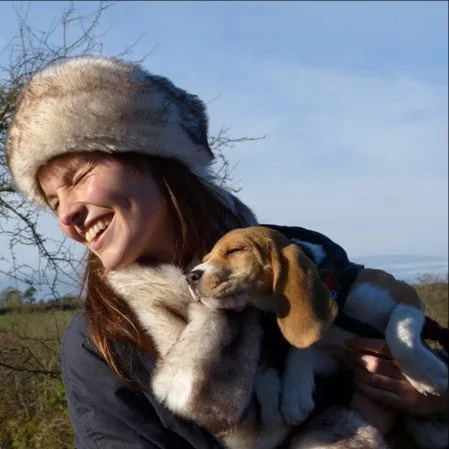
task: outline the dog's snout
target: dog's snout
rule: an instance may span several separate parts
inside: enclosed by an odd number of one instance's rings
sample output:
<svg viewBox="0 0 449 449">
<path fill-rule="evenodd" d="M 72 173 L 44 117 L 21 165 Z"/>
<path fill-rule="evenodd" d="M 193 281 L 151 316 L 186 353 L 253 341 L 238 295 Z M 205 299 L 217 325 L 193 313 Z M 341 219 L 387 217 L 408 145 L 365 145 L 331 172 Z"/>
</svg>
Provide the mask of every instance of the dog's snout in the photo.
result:
<svg viewBox="0 0 449 449">
<path fill-rule="evenodd" d="M 194 286 L 201 278 L 204 272 L 205 271 L 199 270 L 194 270 L 189 273 L 186 276 L 187 281 L 190 286 Z"/>
</svg>

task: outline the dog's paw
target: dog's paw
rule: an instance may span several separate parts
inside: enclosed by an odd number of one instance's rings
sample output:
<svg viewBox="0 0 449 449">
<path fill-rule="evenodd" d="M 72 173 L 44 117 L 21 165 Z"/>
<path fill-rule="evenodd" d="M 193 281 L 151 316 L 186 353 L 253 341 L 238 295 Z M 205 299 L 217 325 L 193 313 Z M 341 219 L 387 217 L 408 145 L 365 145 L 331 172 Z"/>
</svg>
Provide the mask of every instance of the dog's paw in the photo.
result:
<svg viewBox="0 0 449 449">
<path fill-rule="evenodd" d="M 285 423 L 290 426 L 294 426 L 299 424 L 305 420 L 308 417 L 315 407 L 315 405 L 312 396 L 311 394 L 309 397 L 305 397 L 298 400 L 298 398 L 290 398 L 286 397 L 282 399 L 281 406 L 281 412 L 283 416 Z"/>
<path fill-rule="evenodd" d="M 188 305 L 187 310 L 188 317 L 189 321 L 191 321 L 201 319 L 206 319 L 206 318 L 210 312 L 210 311 L 205 305 L 200 302 L 193 302 Z"/>
<path fill-rule="evenodd" d="M 415 389 L 424 395 L 432 395 L 439 396 L 448 390 L 448 368 L 446 364 L 439 360 L 436 363 L 428 364 L 424 372 L 415 373 L 410 369 L 402 369 L 403 373 Z"/>
<path fill-rule="evenodd" d="M 194 388 L 194 384 L 192 376 L 186 371 L 174 369 L 171 366 L 158 368 L 154 373 L 151 384 L 152 384 L 152 390 L 155 396 L 160 402 L 165 404 L 170 409 L 175 412 L 183 412 L 187 409 L 191 399 Z"/>
<path fill-rule="evenodd" d="M 431 383 L 416 380 L 407 376 L 406 376 L 409 381 L 415 389 L 419 392 L 424 395 L 429 395 L 439 396 L 445 392 L 448 388 L 448 375 L 446 371 L 439 376 L 434 376 Z"/>
</svg>

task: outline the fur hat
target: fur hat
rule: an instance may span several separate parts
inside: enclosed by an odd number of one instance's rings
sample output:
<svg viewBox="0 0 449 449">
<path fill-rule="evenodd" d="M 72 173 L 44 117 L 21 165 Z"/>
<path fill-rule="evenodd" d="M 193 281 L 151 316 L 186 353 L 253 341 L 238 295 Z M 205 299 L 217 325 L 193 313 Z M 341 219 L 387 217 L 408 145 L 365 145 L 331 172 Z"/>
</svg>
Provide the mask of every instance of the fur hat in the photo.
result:
<svg viewBox="0 0 449 449">
<path fill-rule="evenodd" d="M 148 73 L 137 65 L 110 58 L 98 57 L 77 57 L 46 68 L 35 74 L 21 92 L 15 115 L 9 129 L 6 142 L 6 155 L 8 164 L 18 188 L 32 199 L 42 204 L 43 200 L 36 178 L 38 169 L 55 156 L 70 152 L 103 151 L 110 153 L 130 151 L 176 159 L 182 162 L 192 171 L 199 174 L 206 173 L 214 157 L 208 143 L 208 122 L 205 105 L 198 97 L 176 87 L 166 78 Z"/>
</svg>

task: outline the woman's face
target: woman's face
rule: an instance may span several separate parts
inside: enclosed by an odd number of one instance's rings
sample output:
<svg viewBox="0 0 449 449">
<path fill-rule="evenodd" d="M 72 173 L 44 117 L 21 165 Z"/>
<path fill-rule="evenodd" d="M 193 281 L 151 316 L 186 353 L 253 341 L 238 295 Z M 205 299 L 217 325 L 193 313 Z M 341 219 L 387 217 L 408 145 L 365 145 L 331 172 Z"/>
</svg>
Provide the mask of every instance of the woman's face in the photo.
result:
<svg viewBox="0 0 449 449">
<path fill-rule="evenodd" d="M 168 262 L 173 251 L 174 241 L 166 206 L 157 183 L 150 174 L 138 174 L 114 161 L 109 160 L 95 154 L 72 155 L 59 156 L 38 171 L 38 180 L 49 205 L 55 212 L 63 232 L 69 237 L 83 244 L 98 256 L 107 270 L 116 270 L 145 256 L 163 262 Z"/>
</svg>

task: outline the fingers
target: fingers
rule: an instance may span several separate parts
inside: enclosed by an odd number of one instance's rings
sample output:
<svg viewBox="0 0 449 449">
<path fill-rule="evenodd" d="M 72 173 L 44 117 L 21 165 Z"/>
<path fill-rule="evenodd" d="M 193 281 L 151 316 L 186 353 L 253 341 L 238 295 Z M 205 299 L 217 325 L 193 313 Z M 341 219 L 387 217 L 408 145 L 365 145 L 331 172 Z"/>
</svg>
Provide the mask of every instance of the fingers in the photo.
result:
<svg viewBox="0 0 449 449">
<path fill-rule="evenodd" d="M 381 339 L 363 338 L 353 338 L 345 341 L 348 350 L 354 351 L 367 352 L 379 355 L 388 358 L 392 358 L 391 352 L 389 350 L 385 341 Z"/>
<path fill-rule="evenodd" d="M 354 365 L 354 377 L 356 385 L 359 391 L 374 401 L 403 410 L 405 405 L 402 397 L 407 396 L 407 382 L 396 362 L 392 358 L 392 356 L 384 340 L 376 339 L 357 338 L 346 341 L 347 351 L 346 355 L 348 360 Z"/>
<path fill-rule="evenodd" d="M 354 364 L 356 368 L 359 367 L 371 373 L 375 373 L 379 374 L 396 379 L 405 379 L 399 367 L 395 361 L 390 359 L 381 358 L 376 355 L 365 354 L 361 354 L 356 352 L 350 352 L 348 351 L 346 355 L 348 360 Z"/>
<path fill-rule="evenodd" d="M 346 358 L 353 365 L 354 379 L 358 391 L 374 401 L 414 415 L 426 416 L 439 410 L 447 411 L 447 397 L 426 396 L 419 393 L 403 375 L 398 365 L 394 360 L 384 340 L 361 338 L 355 338 L 346 341 Z M 444 405 L 441 399 L 445 399 Z"/>
<path fill-rule="evenodd" d="M 376 388 L 385 390 L 393 392 L 399 395 L 404 394 L 406 389 L 407 384 L 403 380 L 380 374 L 374 373 L 369 372 L 362 368 L 354 368 L 354 378 L 359 381 Z"/>
<path fill-rule="evenodd" d="M 355 379 L 356 386 L 358 390 L 369 398 L 377 402 L 402 410 L 406 409 L 406 404 L 401 397 L 394 392 L 384 389 L 373 386 L 357 379 Z"/>
</svg>

